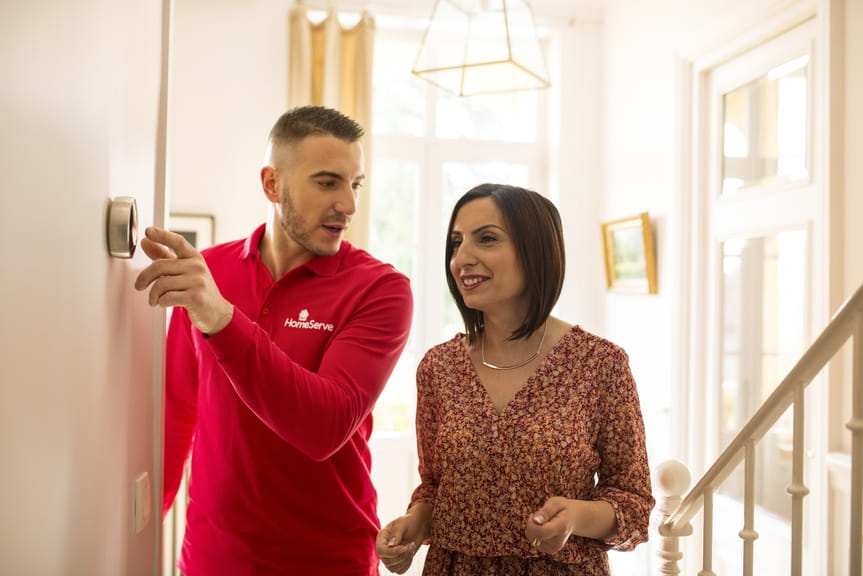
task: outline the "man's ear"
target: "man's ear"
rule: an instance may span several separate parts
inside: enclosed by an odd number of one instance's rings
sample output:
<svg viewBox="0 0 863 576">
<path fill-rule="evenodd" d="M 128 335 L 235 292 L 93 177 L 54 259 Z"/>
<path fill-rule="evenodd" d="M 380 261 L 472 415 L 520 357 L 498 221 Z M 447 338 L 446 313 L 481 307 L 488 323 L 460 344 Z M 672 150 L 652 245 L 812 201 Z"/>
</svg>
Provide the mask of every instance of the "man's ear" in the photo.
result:
<svg viewBox="0 0 863 576">
<path fill-rule="evenodd" d="M 277 174 L 275 169 L 270 166 L 264 166 L 261 170 L 260 177 L 263 190 L 268 200 L 273 203 L 279 203 L 279 196 L 277 184 Z"/>
</svg>

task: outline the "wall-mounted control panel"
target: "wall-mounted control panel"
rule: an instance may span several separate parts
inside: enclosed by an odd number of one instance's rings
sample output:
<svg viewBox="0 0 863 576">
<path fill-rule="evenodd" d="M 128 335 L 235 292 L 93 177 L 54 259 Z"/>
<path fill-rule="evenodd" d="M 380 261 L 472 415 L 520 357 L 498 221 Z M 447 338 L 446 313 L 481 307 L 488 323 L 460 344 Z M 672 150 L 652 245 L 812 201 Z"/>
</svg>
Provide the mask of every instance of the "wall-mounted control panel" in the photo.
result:
<svg viewBox="0 0 863 576">
<path fill-rule="evenodd" d="M 127 259 L 132 258 L 137 246 L 137 207 L 135 198 L 123 196 L 111 200 L 108 208 L 106 233 L 109 254 L 113 257 Z"/>
</svg>

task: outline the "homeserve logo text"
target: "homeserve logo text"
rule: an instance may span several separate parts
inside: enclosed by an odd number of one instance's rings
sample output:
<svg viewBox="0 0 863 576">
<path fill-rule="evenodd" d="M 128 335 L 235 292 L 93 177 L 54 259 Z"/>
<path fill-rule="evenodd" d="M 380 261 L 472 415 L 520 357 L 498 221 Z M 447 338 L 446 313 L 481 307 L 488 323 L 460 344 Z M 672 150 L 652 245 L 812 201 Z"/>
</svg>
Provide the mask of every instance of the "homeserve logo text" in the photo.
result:
<svg viewBox="0 0 863 576">
<path fill-rule="evenodd" d="M 284 326 L 287 327 L 304 329 L 333 331 L 334 327 L 332 324 L 319 322 L 313 320 L 309 320 L 309 313 L 307 309 L 302 309 L 297 319 L 289 317 L 285 318 Z"/>
</svg>

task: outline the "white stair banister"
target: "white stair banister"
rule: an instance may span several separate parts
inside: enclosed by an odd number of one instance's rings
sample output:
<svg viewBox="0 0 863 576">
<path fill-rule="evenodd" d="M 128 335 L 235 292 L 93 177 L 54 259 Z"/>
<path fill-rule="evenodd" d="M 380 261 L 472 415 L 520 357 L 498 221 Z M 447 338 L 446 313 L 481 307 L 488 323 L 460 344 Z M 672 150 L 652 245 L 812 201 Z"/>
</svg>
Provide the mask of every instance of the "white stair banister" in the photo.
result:
<svg viewBox="0 0 863 576">
<path fill-rule="evenodd" d="M 860 543 L 863 539 L 863 286 L 860 286 L 850 298 L 839 308 L 823 331 L 692 489 L 686 492 L 691 479 L 688 469 L 676 459 L 661 463 L 654 471 L 654 483 L 657 489 L 657 512 L 660 519 L 657 531 L 661 539 L 661 575 L 679 575 L 681 558 L 679 537 L 692 534 L 691 519 L 699 510 L 703 512 L 704 558 L 701 576 L 712 576 L 713 495 L 741 461 L 745 461 L 745 511 L 744 528 L 738 533 L 744 543 L 744 574 L 753 574 L 754 543 L 758 536 L 752 517 L 754 496 L 752 492 L 755 462 L 755 446 L 790 406 L 794 407 L 792 467 L 792 478 L 786 489 L 791 498 L 792 510 L 791 574 L 801 576 L 803 572 L 803 500 L 809 493 L 803 474 L 804 452 L 805 389 L 849 339 L 853 338 L 852 369 L 852 416 L 846 426 L 851 432 L 851 471 L 850 556 L 848 570 L 849 576 L 863 576 L 863 560 Z"/>
<path fill-rule="evenodd" d="M 660 575 L 675 576 L 681 573 L 678 564 L 683 556 L 679 549 L 679 537 L 691 535 L 692 531 L 691 525 L 687 524 L 679 530 L 674 531 L 666 529 L 665 520 L 678 507 L 691 483 L 691 475 L 689 470 L 682 462 L 675 460 L 669 460 L 662 463 L 655 468 L 653 473 L 654 477 L 653 481 L 658 494 L 656 511 L 661 539 L 660 550 L 658 554 L 662 560 L 660 567 Z"/>
</svg>

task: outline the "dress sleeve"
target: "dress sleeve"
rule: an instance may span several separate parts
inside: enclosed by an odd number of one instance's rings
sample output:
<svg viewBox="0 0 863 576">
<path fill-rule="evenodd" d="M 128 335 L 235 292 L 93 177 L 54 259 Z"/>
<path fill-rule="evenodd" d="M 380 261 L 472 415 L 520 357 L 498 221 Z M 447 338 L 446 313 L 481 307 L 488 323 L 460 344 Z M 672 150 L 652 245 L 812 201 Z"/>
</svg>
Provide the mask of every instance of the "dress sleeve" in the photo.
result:
<svg viewBox="0 0 863 576">
<path fill-rule="evenodd" d="M 435 447 L 439 420 L 436 400 L 434 396 L 432 361 L 427 353 L 417 368 L 416 428 L 418 463 L 418 467 L 421 483 L 413 492 L 409 507 L 419 503 L 426 503 L 434 506 L 436 498 L 439 479 Z"/>
<path fill-rule="evenodd" d="M 164 415 L 164 456 L 163 501 L 162 511 L 163 517 L 171 506 L 176 496 L 189 453 L 196 424 L 196 414 L 198 383 L 197 361 L 191 334 L 191 324 L 184 308 L 172 308 L 166 343 L 166 361 Z"/>
<path fill-rule="evenodd" d="M 412 317 L 413 302 L 408 277 L 394 273 L 385 276 L 368 289 L 351 313 L 348 321 L 328 343 L 316 373 L 293 361 L 288 351 L 281 349 L 264 329 L 236 308 L 231 322 L 222 330 L 206 339 L 238 396 L 260 420 L 284 440 L 313 460 L 324 461 L 345 445 L 371 412 L 407 341 Z"/>
<path fill-rule="evenodd" d="M 600 403 L 602 416 L 597 443 L 601 459 L 598 475 L 598 499 L 608 501 L 615 510 L 618 528 L 618 533 L 606 540 L 605 544 L 611 548 L 622 551 L 631 550 L 638 544 L 647 541 L 650 515 L 655 502 L 652 492 L 645 438 L 645 432 L 637 389 L 629 367 L 627 354 L 621 349 L 615 348 L 602 363 L 602 377 L 607 382 Z"/>
</svg>

